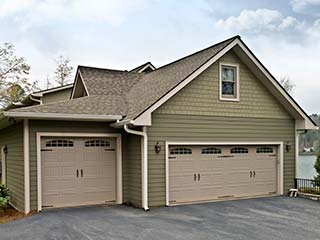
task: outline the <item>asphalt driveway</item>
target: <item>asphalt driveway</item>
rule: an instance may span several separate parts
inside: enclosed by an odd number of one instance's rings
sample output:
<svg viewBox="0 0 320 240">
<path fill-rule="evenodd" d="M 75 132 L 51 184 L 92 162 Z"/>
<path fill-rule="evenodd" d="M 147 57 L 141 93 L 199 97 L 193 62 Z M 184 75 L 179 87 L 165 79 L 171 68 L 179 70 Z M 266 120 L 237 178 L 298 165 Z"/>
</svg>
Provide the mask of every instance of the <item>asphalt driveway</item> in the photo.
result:
<svg viewBox="0 0 320 240">
<path fill-rule="evenodd" d="M 105 239 L 159 239 L 163 240 L 170 239 L 196 240 L 203 239 L 261 239 L 320 239 L 320 202 L 300 198 L 278 197 L 271 197 L 267 198 L 252 199 L 210 203 L 154 209 L 148 212 L 125 206 L 103 206 L 63 209 L 46 211 L 27 218 L 6 224 L 0 225 L 0 240 L 15 239 L 31 240 L 56 239 L 96 240 Z"/>
</svg>

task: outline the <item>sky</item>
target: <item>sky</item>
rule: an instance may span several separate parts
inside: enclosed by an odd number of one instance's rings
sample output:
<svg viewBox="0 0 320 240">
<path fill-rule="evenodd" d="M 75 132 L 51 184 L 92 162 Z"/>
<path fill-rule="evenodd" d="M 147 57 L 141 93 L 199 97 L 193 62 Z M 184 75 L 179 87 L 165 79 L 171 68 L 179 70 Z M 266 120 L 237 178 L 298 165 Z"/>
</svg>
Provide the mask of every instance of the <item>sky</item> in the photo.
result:
<svg viewBox="0 0 320 240">
<path fill-rule="evenodd" d="M 46 88 L 46 78 L 52 78 L 56 64 L 55 59 L 61 55 L 69 57 L 74 68 L 78 65 L 83 65 L 115 69 L 131 69 L 145 62 L 150 61 L 157 67 L 214 44 L 235 35 L 240 35 L 242 39 L 276 78 L 289 77 L 296 86 L 293 96 L 308 113 L 320 113 L 320 0 L 194 0 L 34 0 L 0 0 L 0 44 L 4 42 L 12 42 L 16 47 L 16 53 L 26 58 L 28 63 L 31 67 L 30 80 L 38 80 L 40 88 Z"/>
</svg>

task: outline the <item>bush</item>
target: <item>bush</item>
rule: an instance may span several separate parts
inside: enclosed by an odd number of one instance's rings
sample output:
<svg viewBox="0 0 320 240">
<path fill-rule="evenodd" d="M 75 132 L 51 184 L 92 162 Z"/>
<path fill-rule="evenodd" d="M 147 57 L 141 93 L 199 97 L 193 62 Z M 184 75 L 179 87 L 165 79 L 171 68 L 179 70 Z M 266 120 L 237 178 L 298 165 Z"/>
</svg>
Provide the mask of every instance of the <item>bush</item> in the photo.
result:
<svg viewBox="0 0 320 240">
<path fill-rule="evenodd" d="M 10 190 L 5 186 L 1 184 L 0 185 L 0 208 L 4 208 L 8 206 L 10 199 Z"/>
</svg>

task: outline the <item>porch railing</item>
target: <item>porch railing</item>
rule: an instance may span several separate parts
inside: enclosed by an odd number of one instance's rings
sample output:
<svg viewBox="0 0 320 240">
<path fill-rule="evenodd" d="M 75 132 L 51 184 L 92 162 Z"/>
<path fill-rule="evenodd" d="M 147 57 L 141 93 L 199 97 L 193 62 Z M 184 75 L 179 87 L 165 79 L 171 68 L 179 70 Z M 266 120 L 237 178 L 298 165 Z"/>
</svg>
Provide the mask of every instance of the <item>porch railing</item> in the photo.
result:
<svg viewBox="0 0 320 240">
<path fill-rule="evenodd" d="M 298 191 L 305 193 L 315 194 L 320 195 L 320 181 L 311 179 L 296 178 L 295 181 L 295 188 L 299 190 Z"/>
</svg>

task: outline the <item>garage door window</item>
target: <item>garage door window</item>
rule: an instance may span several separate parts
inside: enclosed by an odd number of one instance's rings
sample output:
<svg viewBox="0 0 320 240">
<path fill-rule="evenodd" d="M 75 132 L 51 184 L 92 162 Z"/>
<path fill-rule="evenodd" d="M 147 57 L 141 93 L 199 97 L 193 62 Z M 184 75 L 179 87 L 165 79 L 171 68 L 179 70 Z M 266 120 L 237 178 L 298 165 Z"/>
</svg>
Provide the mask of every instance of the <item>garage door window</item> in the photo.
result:
<svg viewBox="0 0 320 240">
<path fill-rule="evenodd" d="M 201 154 L 221 154 L 222 152 L 222 150 L 218 148 L 210 147 L 208 148 L 204 148 L 201 150 Z"/>
<path fill-rule="evenodd" d="M 46 147 L 73 147 L 74 145 L 73 141 L 58 139 L 56 140 L 54 140 L 46 141 Z"/>
<path fill-rule="evenodd" d="M 233 154 L 243 154 L 248 153 L 248 148 L 238 147 L 234 148 L 233 148 L 229 151 Z"/>
<path fill-rule="evenodd" d="M 273 148 L 271 147 L 259 147 L 256 149 L 256 153 L 273 153 Z"/>
<path fill-rule="evenodd" d="M 192 154 L 192 149 L 188 148 L 175 148 L 170 150 L 170 154 L 175 155 L 181 155 Z"/>
<path fill-rule="evenodd" d="M 85 141 L 85 147 L 108 147 L 110 146 L 110 142 L 105 140 L 87 140 L 89 141 Z"/>
</svg>

